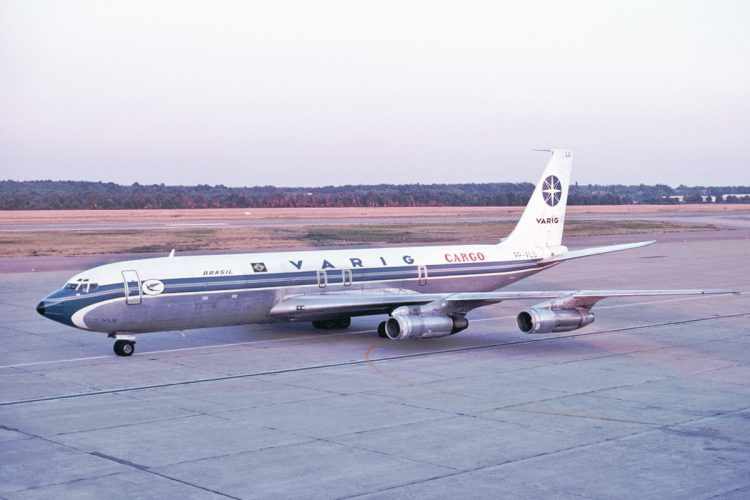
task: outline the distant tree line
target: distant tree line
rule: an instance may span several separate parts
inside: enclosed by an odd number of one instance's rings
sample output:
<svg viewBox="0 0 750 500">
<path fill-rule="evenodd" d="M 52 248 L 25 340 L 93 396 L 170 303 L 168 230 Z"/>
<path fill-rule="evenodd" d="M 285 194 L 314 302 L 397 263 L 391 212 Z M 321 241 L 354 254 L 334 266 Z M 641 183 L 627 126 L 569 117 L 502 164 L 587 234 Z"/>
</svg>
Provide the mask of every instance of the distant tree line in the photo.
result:
<svg viewBox="0 0 750 500">
<path fill-rule="evenodd" d="M 143 185 L 136 183 L 129 185 L 99 182 L 65 181 L 0 181 L 0 210 L 64 209 L 142 209 L 308 207 L 382 207 L 425 206 L 518 206 L 526 203 L 535 186 L 529 183 L 406 184 L 353 185 L 314 187 L 277 187 L 271 186 L 235 187 L 202 185 L 190 186 Z M 706 196 L 716 197 L 717 202 L 727 203 L 749 201 L 731 197 L 722 201 L 722 194 L 750 194 L 750 186 L 691 187 L 687 186 L 672 187 L 665 185 L 584 185 L 576 184 L 570 187 L 569 203 L 575 205 L 623 204 L 640 203 L 678 203 L 671 196 L 684 196 L 684 203 L 702 203 Z"/>
</svg>

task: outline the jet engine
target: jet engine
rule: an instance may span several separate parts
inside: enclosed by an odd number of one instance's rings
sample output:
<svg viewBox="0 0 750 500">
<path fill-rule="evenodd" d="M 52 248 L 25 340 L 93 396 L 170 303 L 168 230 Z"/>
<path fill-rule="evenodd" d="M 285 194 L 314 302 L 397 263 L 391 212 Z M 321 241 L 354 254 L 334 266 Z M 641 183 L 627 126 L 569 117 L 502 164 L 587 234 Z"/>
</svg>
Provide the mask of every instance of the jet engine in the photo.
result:
<svg viewBox="0 0 750 500">
<path fill-rule="evenodd" d="M 395 314 L 384 322 L 384 330 L 387 337 L 392 340 L 402 340 L 414 338 L 432 338 L 446 336 L 454 334 L 468 327 L 468 321 L 461 315 L 454 316 L 442 315 L 426 315 L 404 314 Z"/>
<path fill-rule="evenodd" d="M 522 332 L 532 334 L 538 334 L 569 331 L 578 329 L 592 323 L 595 319 L 594 314 L 587 309 L 583 308 L 561 309 L 554 309 L 547 307 L 532 307 L 519 313 L 517 317 L 517 324 Z"/>
</svg>

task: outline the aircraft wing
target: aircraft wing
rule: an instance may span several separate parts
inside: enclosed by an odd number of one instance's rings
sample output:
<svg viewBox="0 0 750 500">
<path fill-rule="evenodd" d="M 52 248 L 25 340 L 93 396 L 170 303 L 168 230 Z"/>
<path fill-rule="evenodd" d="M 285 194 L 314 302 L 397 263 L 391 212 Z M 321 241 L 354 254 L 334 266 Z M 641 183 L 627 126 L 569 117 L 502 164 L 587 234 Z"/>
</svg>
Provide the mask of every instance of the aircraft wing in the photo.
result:
<svg viewBox="0 0 750 500">
<path fill-rule="evenodd" d="M 270 311 L 271 317 L 282 319 L 314 319 L 347 315 L 386 314 L 403 305 L 424 305 L 443 298 L 450 294 L 423 294 L 397 289 L 386 289 L 381 291 L 373 290 L 361 292 L 333 292 L 317 295 L 292 295 L 281 300 Z"/>
<path fill-rule="evenodd" d="M 580 307 L 591 308 L 599 301 L 607 298 L 618 297 L 644 297 L 667 296 L 688 296 L 738 294 L 737 290 L 715 289 L 668 289 L 666 290 L 583 290 L 528 292 L 496 292 L 462 293 L 451 294 L 444 300 L 458 304 L 465 302 L 480 301 L 490 303 L 495 303 L 508 300 L 539 299 L 552 301 L 553 306 L 561 308 L 571 308 Z"/>
<path fill-rule="evenodd" d="M 403 290 L 364 291 L 358 292 L 333 292 L 317 295 L 292 295 L 281 300 L 270 311 L 271 317 L 278 319 L 306 320 L 329 318 L 346 315 L 386 314 L 401 306 L 424 306 L 428 309 L 446 314 L 455 313 L 465 313 L 475 308 L 510 300 L 549 300 L 551 306 L 562 308 L 591 308 L 600 300 L 611 297 L 695 296 L 706 295 L 737 294 L 736 290 L 710 289 L 678 289 L 674 290 L 573 290 L 551 291 L 510 291 L 424 294 Z"/>
</svg>

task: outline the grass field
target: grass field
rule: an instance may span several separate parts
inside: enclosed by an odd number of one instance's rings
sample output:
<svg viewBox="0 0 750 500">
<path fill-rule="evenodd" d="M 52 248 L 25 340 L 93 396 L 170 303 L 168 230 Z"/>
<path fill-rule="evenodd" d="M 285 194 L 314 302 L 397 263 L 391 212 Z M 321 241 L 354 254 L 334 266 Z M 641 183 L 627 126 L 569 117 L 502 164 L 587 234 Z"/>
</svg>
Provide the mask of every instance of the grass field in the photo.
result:
<svg viewBox="0 0 750 500">
<path fill-rule="evenodd" d="M 508 234 L 514 226 L 513 222 L 447 224 L 414 222 L 389 224 L 342 224 L 212 228 L 177 228 L 166 231 L 144 230 L 64 231 L 36 231 L 0 233 L 0 256 L 64 256 L 127 253 L 165 253 L 174 248 L 178 251 L 213 250 L 236 251 L 272 249 L 370 245 L 393 245 L 478 242 L 493 243 Z M 681 231 L 710 231 L 718 228 L 710 224 L 690 224 L 643 220 L 575 220 L 566 222 L 566 237 L 579 236 L 625 234 L 650 234 Z"/>
<path fill-rule="evenodd" d="M 398 218 L 441 217 L 518 217 L 524 208 L 520 207 L 396 207 L 374 208 L 308 208 L 210 209 L 192 210 L 186 209 L 164 210 L 72 210 L 0 211 L 0 227 L 4 224 L 48 223 L 53 224 L 63 221 L 71 223 L 134 221 L 167 222 L 208 222 L 213 221 L 294 219 L 302 221 L 312 219 L 324 219 L 329 220 L 368 217 Z M 636 218 L 641 214 L 718 214 L 750 211 L 750 204 L 707 204 L 703 205 L 623 205 L 601 206 L 569 206 L 566 212 L 571 215 L 629 214 Z"/>
<path fill-rule="evenodd" d="M 62 256 L 112 254 L 165 253 L 173 248 L 179 251 L 250 251 L 272 249 L 342 246 L 393 245 L 481 242 L 494 243 L 511 231 L 524 207 L 393 207 L 389 208 L 319 208 L 162 210 L 0 211 L 0 257 L 29 256 Z M 578 206 L 569 207 L 565 231 L 566 238 L 582 236 L 642 234 L 654 235 L 677 232 L 714 231 L 726 220 L 750 220 L 750 205 L 654 205 Z"/>
</svg>

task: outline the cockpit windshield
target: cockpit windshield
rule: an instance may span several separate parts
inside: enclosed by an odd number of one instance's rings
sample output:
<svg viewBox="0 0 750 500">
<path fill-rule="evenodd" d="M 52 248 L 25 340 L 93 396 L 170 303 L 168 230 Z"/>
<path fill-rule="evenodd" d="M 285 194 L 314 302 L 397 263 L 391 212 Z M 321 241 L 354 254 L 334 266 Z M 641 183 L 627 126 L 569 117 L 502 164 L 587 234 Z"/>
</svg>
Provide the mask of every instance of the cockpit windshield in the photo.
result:
<svg viewBox="0 0 750 500">
<path fill-rule="evenodd" d="M 93 282 L 86 278 L 80 278 L 73 282 L 70 282 L 65 285 L 65 289 L 71 289 L 76 291 L 80 293 L 89 293 L 95 290 L 98 286 L 98 284 Z"/>
</svg>

